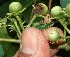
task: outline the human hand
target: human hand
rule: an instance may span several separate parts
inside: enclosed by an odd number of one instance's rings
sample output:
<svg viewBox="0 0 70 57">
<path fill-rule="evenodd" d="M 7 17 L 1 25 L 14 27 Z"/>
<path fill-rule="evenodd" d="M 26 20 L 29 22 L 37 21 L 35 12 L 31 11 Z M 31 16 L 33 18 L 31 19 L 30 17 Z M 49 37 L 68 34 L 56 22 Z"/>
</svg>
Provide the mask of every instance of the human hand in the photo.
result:
<svg viewBox="0 0 70 57">
<path fill-rule="evenodd" d="M 32 27 L 28 27 L 30 28 L 26 28 L 22 33 L 21 41 L 20 48 L 19 49 L 13 57 L 59 57 L 55 55 L 58 51 L 58 49 L 50 49 L 49 43 L 48 42 L 45 36 L 42 31 L 39 30 L 39 29 Z"/>
</svg>

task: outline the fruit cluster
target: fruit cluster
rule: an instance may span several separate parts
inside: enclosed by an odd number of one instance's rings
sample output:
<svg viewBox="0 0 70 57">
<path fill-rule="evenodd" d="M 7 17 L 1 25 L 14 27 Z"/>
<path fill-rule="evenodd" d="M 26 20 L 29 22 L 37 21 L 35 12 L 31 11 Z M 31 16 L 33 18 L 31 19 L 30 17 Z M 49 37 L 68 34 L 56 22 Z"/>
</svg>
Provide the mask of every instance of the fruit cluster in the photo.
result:
<svg viewBox="0 0 70 57">
<path fill-rule="evenodd" d="M 10 31 L 16 31 L 17 35 L 17 36 L 19 39 L 20 41 L 22 30 L 23 32 L 25 28 L 29 27 L 33 27 L 37 28 L 43 32 L 47 39 L 50 45 L 56 45 L 60 47 L 61 45 L 63 49 L 63 44 L 69 43 L 70 36 L 69 36 L 65 33 L 69 33 L 70 35 L 70 31 L 67 26 L 70 25 L 70 4 L 67 5 L 66 8 L 61 8 L 60 6 L 56 6 L 51 9 L 51 11 L 49 11 L 48 7 L 43 3 L 39 3 L 35 6 L 34 7 L 34 13 L 33 18 L 29 21 L 31 22 L 27 23 L 29 25 L 24 24 L 26 23 L 26 21 L 22 21 L 21 17 L 22 19 L 22 13 L 26 8 L 23 9 L 23 6 L 18 2 L 12 2 L 9 6 L 9 12 L 11 12 L 6 14 L 6 18 L 10 21 L 9 24 L 5 24 L 10 27 L 8 28 L 12 30 Z M 61 31 L 61 28 L 58 28 L 59 24 L 56 28 L 55 25 L 58 21 L 63 27 L 64 31 L 64 33 L 62 29 Z M 41 17 L 41 20 L 38 22 L 34 21 L 38 19 L 35 17 Z M 70 46 L 67 46 L 64 48 L 68 47 Z"/>
<path fill-rule="evenodd" d="M 69 9 L 70 5 L 70 4 L 67 5 L 65 9 L 60 7 L 61 6 L 56 6 L 51 9 L 51 11 L 49 11 L 48 7 L 43 3 L 39 3 L 35 6 L 34 7 L 34 15 L 29 24 L 28 22 L 28 25 L 25 25 L 25 28 L 22 23 L 23 23 L 23 22 L 20 17 L 22 13 L 24 10 L 23 8 L 22 10 L 22 5 L 18 2 L 12 2 L 9 6 L 9 12 L 11 12 L 7 14 L 8 19 L 12 18 L 13 19 L 13 23 L 14 23 L 16 29 L 12 29 L 14 28 L 11 29 L 16 31 L 19 38 L 20 38 L 21 34 L 21 30 L 23 30 L 28 27 L 33 27 L 31 26 L 38 28 L 39 30 L 43 30 L 42 31 L 45 35 L 50 45 L 55 45 L 59 46 L 64 44 L 68 42 L 66 40 L 70 38 L 67 38 L 67 34 L 66 36 L 65 32 L 68 32 L 70 35 L 70 31 L 67 27 L 70 23 L 70 19 L 69 21 L 70 15 L 70 7 Z M 62 27 L 63 26 L 64 32 L 63 31 L 63 30 L 60 30 L 62 29 L 54 26 L 57 22 L 61 23 Z M 37 20 L 36 17 L 41 17 L 42 19 L 38 22 L 34 22 L 34 20 Z M 12 16 L 16 17 L 16 18 L 15 20 Z M 19 22 L 19 25 L 21 26 L 18 26 L 17 22 Z"/>
</svg>

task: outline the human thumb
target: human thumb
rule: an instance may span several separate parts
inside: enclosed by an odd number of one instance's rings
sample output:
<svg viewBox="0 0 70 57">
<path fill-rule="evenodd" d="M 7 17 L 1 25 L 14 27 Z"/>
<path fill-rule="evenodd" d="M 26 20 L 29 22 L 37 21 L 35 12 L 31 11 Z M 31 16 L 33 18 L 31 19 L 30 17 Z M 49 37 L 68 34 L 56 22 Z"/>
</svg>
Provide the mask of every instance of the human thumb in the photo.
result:
<svg viewBox="0 0 70 57">
<path fill-rule="evenodd" d="M 41 33 L 43 32 L 38 29 L 33 27 L 28 27 L 30 28 L 26 28 L 22 33 L 21 41 L 21 45 L 19 51 L 17 53 L 16 57 L 51 57 L 50 52 L 50 48 L 47 40 L 45 36 L 43 33 Z"/>
</svg>

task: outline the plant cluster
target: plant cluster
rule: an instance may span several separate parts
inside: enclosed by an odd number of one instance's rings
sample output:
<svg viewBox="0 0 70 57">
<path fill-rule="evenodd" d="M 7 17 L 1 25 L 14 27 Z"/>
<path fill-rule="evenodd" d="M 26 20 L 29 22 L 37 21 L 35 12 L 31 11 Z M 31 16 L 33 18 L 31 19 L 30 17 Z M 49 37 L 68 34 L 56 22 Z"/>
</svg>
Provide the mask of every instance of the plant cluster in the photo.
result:
<svg viewBox="0 0 70 57">
<path fill-rule="evenodd" d="M 26 21 L 22 21 L 22 12 L 23 14 L 25 9 L 26 11 L 26 8 L 23 8 L 21 4 L 18 2 L 12 2 L 9 6 L 9 12 L 11 13 L 7 13 L 3 21 L 3 19 L 0 19 L 0 30 L 4 28 L 5 26 L 5 28 L 8 27 L 8 29 L 11 31 L 9 32 L 15 31 L 17 33 L 17 37 L 20 39 L 2 39 L 0 38 L 1 41 L 5 41 L 10 42 L 20 43 L 21 42 L 20 38 L 21 40 L 21 34 L 24 29 L 28 27 L 35 27 L 42 31 L 43 31 L 43 32 L 47 38 L 50 45 L 56 46 L 55 45 L 59 48 L 57 49 L 61 49 L 70 50 L 70 45 L 69 47 L 70 40 L 70 36 L 68 36 L 67 33 L 70 35 L 70 29 L 68 27 L 70 24 L 70 4 L 67 5 L 66 8 L 61 8 L 60 6 L 56 6 L 54 7 L 49 11 L 48 7 L 43 3 L 39 3 L 35 6 L 33 5 L 34 10 L 34 14 L 32 18 L 28 24 L 24 24 L 26 23 Z M 57 27 L 60 25 L 55 26 L 56 23 L 60 23 L 63 28 L 64 29 Z M 38 18 L 39 16 L 39 21 L 35 21 L 38 20 L 37 16 Z M 8 25 L 7 23 L 8 21 Z"/>
</svg>

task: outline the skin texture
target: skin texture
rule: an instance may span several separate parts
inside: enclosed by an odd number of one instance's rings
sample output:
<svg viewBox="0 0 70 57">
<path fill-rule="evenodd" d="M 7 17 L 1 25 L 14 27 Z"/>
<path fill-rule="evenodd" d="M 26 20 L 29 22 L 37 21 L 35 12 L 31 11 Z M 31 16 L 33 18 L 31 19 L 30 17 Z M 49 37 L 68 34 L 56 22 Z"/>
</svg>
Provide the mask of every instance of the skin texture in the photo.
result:
<svg viewBox="0 0 70 57">
<path fill-rule="evenodd" d="M 36 28 L 32 27 L 29 27 L 25 29 L 22 33 L 21 41 L 20 48 L 19 49 L 13 57 L 59 57 L 54 55 L 56 54 L 58 50 L 56 49 L 53 50 L 52 48 L 51 50 L 48 42 L 47 39 L 42 31 Z"/>
</svg>

